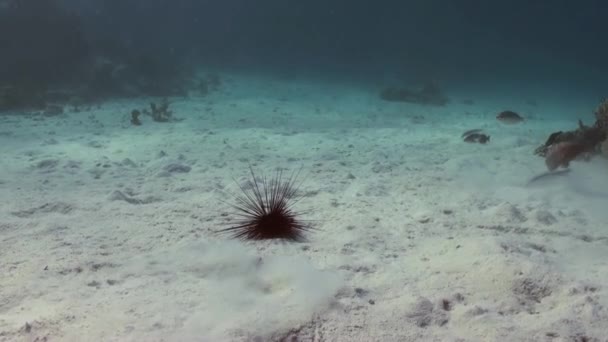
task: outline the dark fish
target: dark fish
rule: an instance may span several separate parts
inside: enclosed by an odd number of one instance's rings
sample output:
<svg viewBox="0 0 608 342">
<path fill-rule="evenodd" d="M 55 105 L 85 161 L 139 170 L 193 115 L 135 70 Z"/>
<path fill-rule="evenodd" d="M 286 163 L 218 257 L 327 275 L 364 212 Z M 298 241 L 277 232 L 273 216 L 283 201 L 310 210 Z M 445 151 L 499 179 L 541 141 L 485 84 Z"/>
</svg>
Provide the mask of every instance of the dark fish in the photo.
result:
<svg viewBox="0 0 608 342">
<path fill-rule="evenodd" d="M 464 138 L 469 135 L 475 133 L 479 133 L 483 130 L 479 129 L 472 129 L 470 130 L 469 130 L 465 132 L 460 136 L 463 138 Z"/>
<path fill-rule="evenodd" d="M 525 119 L 518 114 L 512 111 L 508 110 L 505 111 L 501 112 L 496 116 L 497 120 L 503 123 L 508 124 L 516 124 L 521 122 Z"/>
<path fill-rule="evenodd" d="M 490 139 L 490 136 L 483 134 L 481 129 L 470 129 L 472 130 L 465 131 L 461 136 L 465 142 L 472 143 L 479 143 L 483 144 L 487 143 Z"/>
<path fill-rule="evenodd" d="M 473 133 L 468 135 L 464 138 L 465 143 L 466 142 L 471 143 L 479 143 L 483 144 L 487 143 L 490 139 L 490 136 L 480 133 Z"/>
</svg>

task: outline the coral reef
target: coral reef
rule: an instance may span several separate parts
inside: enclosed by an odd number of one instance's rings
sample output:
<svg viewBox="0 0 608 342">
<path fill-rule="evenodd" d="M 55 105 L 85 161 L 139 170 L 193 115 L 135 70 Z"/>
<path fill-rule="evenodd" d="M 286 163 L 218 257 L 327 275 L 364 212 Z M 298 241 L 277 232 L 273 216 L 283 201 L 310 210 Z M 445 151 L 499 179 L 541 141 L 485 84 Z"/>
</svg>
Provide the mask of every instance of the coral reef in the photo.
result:
<svg viewBox="0 0 608 342">
<path fill-rule="evenodd" d="M 591 156 L 600 152 L 606 154 L 602 147 L 606 145 L 606 139 L 608 135 L 608 99 L 602 102 L 595 111 L 596 122 L 591 126 L 586 126 L 579 120 L 577 129 L 572 131 L 565 132 L 561 131 L 555 132 L 550 135 L 544 144 L 535 149 L 535 154 L 545 158 L 545 162 L 549 170 L 554 170 L 559 167 L 567 167 L 571 161 L 583 157 L 587 159 L 591 158 Z"/>
<path fill-rule="evenodd" d="M 83 102 L 92 103 L 112 97 L 163 96 L 187 95 L 186 90 L 192 83 L 193 65 L 180 56 L 173 53 L 160 43 L 131 45 L 100 31 L 92 30 L 91 25 L 81 13 L 61 0 L 30 1 L 16 0 L 0 1 L 0 39 L 3 49 L 0 58 L 0 111 L 23 112 L 33 110 L 43 110 L 49 105 L 67 105 L 70 98 L 80 98 Z M 215 88 L 219 79 L 209 78 L 207 82 L 211 90 Z M 61 99 L 56 99 L 58 88 L 64 93 Z"/>
<path fill-rule="evenodd" d="M 608 99 L 606 99 L 599 105 L 595 112 L 596 123 L 595 124 L 596 127 L 606 130 L 608 130 Z"/>
<path fill-rule="evenodd" d="M 169 102 L 165 97 L 160 104 L 161 105 L 157 105 L 154 102 L 150 103 L 150 110 L 143 109 L 143 113 L 152 117 L 155 122 L 170 122 L 173 118 L 172 116 L 173 112 L 169 110 Z"/>
</svg>

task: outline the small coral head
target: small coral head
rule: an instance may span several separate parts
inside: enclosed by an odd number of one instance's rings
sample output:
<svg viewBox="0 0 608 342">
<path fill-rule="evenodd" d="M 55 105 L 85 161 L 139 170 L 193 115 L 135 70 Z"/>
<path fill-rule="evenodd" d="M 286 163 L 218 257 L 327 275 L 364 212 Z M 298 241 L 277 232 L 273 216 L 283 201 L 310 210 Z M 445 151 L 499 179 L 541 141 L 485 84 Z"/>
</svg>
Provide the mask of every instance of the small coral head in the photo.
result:
<svg viewBox="0 0 608 342">
<path fill-rule="evenodd" d="M 568 168 L 569 163 L 588 150 L 588 147 L 581 143 L 571 142 L 561 142 L 550 146 L 547 152 L 545 159 L 545 163 L 549 171 L 553 171 L 560 167 Z"/>
<path fill-rule="evenodd" d="M 250 179 L 247 187 L 239 185 L 241 193 L 235 196 L 232 206 L 235 210 L 235 215 L 239 217 L 235 225 L 220 231 L 231 233 L 233 237 L 244 240 L 255 240 L 278 239 L 289 241 L 305 241 L 304 235 L 311 227 L 299 218 L 299 213 L 295 212 L 291 207 L 302 197 L 297 194 L 298 187 L 297 183 L 299 172 L 292 173 L 290 177 L 284 178 L 282 171 L 277 171 L 275 175 L 271 178 L 262 177 L 258 178 L 250 166 Z"/>
</svg>

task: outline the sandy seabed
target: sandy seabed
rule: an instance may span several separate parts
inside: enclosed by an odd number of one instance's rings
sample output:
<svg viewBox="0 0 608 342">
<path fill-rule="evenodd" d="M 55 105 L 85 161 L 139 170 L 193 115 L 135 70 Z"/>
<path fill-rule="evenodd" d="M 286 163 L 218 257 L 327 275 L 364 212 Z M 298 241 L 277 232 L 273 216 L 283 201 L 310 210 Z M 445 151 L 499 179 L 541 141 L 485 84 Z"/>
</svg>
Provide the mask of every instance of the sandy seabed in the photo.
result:
<svg viewBox="0 0 608 342">
<path fill-rule="evenodd" d="M 442 108 L 380 101 L 377 88 L 289 81 L 285 79 L 223 75 L 222 89 L 207 96 L 170 99 L 176 122 L 158 123 L 143 115 L 141 127 L 129 123 L 131 109 L 144 109 L 152 99 L 113 102 L 56 116 L 32 115 L 0 115 L 0 341 L 530 341 L 608 341 L 608 161 L 574 162 L 571 172 L 527 184 L 530 178 L 545 171 L 543 160 L 532 153 L 552 131 L 577 127 L 574 119 L 555 119 L 571 112 L 592 116 L 593 105 L 561 104 L 515 96 L 493 97 L 474 92 L 458 94 L 446 89 L 452 101 Z M 249 164 L 259 173 L 304 168 L 303 198 L 296 207 L 314 226 L 305 243 L 241 242 L 215 232 L 234 220 L 230 194 L 248 179 Z M 505 126 L 495 120 L 496 113 L 507 108 L 520 112 L 528 119 L 520 125 Z M 464 143 L 460 134 L 477 127 L 492 137 L 487 145 Z"/>
</svg>

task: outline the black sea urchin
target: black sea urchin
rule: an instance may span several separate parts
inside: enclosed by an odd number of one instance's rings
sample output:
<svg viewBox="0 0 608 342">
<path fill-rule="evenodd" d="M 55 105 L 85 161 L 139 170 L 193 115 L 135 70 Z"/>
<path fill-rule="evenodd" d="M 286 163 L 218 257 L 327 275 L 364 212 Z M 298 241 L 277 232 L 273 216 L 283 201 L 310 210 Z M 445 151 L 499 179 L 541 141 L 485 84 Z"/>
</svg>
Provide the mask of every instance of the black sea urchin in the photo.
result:
<svg viewBox="0 0 608 342">
<path fill-rule="evenodd" d="M 241 193 L 235 196 L 234 203 L 231 204 L 236 211 L 236 215 L 240 217 L 235 226 L 220 231 L 232 233 L 233 237 L 245 240 L 281 239 L 289 241 L 305 241 L 304 234 L 311 227 L 299 219 L 299 213 L 293 211 L 292 206 L 302 197 L 297 194 L 299 184 L 296 184 L 300 172 L 294 172 L 288 177 L 284 179 L 282 171 L 278 170 L 273 178 L 262 177 L 258 178 L 250 166 L 251 177 L 247 187 L 239 185 Z"/>
</svg>

